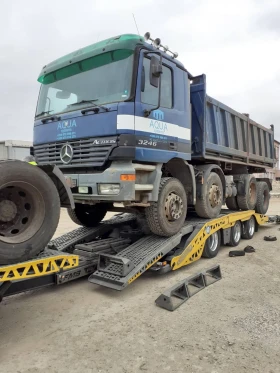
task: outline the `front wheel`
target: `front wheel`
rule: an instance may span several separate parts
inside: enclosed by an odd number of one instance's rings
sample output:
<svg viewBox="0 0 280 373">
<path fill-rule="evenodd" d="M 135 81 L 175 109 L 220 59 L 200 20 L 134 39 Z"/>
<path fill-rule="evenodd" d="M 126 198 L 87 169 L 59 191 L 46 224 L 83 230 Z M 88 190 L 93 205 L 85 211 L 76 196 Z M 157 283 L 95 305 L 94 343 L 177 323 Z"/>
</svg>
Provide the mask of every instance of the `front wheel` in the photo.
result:
<svg viewBox="0 0 280 373">
<path fill-rule="evenodd" d="M 244 222 L 243 221 L 242 228 L 242 238 L 245 239 L 252 239 L 253 235 L 254 235 L 255 231 L 256 224 L 254 216 L 250 216 L 252 217 L 248 220 Z"/>
<path fill-rule="evenodd" d="M 201 192 L 197 199 L 195 207 L 196 212 L 198 216 L 205 218 L 215 218 L 219 216 L 222 207 L 223 201 L 223 187 L 221 179 L 217 173 L 211 172 L 205 184 L 203 184 L 201 188 Z"/>
<path fill-rule="evenodd" d="M 221 240 L 221 235 L 220 231 L 217 231 L 212 234 L 212 235 L 208 237 L 205 243 L 204 249 L 202 255 L 202 257 L 208 258 L 212 258 L 216 256 L 218 253 L 220 248 Z"/>
<path fill-rule="evenodd" d="M 184 224 L 187 212 L 187 198 L 184 187 L 180 181 L 174 178 L 162 178 L 161 181 L 159 191 L 158 201 L 153 203 L 145 209 L 146 220 L 151 231 L 156 235 L 168 237 L 178 233 Z"/>
<path fill-rule="evenodd" d="M 229 246 L 236 247 L 240 243 L 242 232 L 242 225 L 240 221 L 236 221 L 235 225 L 231 228 L 230 239 L 229 243 L 228 244 Z"/>
<path fill-rule="evenodd" d="M 101 204 L 101 203 L 94 205 L 80 204 L 76 203 L 75 205 L 75 209 L 73 210 L 69 208 L 70 209 L 67 209 L 69 215 L 73 222 L 79 225 L 87 227 L 94 227 L 100 223 L 102 221 L 106 214 L 108 210 L 108 206 L 105 204 Z"/>
</svg>

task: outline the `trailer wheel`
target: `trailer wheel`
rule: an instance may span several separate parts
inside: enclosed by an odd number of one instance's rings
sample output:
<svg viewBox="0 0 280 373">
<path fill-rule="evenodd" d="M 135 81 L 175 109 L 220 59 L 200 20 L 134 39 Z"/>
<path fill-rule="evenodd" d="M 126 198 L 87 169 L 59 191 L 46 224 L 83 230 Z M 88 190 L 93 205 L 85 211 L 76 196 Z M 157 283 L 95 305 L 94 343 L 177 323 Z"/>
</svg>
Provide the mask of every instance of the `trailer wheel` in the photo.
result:
<svg viewBox="0 0 280 373">
<path fill-rule="evenodd" d="M 239 209 L 237 202 L 237 198 L 234 196 L 235 197 L 230 197 L 226 198 L 226 206 L 227 206 L 229 210 L 236 211 L 240 210 Z"/>
<path fill-rule="evenodd" d="M 257 182 L 257 200 L 255 210 L 258 213 L 262 214 L 266 214 L 267 211 L 269 206 L 270 194 L 269 188 L 266 182 L 260 181 L 262 182 Z"/>
<path fill-rule="evenodd" d="M 71 218 L 73 222 L 79 225 L 87 227 L 94 227 L 96 226 L 102 221 L 106 214 L 108 210 L 108 208 L 107 204 L 101 203 L 95 205 L 91 205 L 75 203 L 75 209 L 73 210 L 69 208 L 67 209 L 69 217 Z"/>
<path fill-rule="evenodd" d="M 221 235 L 220 231 L 217 231 L 208 237 L 205 243 L 204 249 L 202 255 L 202 257 L 211 258 L 215 257 L 218 253 L 220 248 L 221 240 Z"/>
<path fill-rule="evenodd" d="M 240 221 L 236 221 L 235 225 L 231 228 L 230 239 L 228 245 L 233 247 L 238 246 L 239 242 L 240 243 L 242 231 L 242 225 Z"/>
<path fill-rule="evenodd" d="M 238 205 L 241 210 L 254 210 L 256 205 L 257 199 L 257 182 L 255 178 L 256 177 L 251 177 L 249 181 L 247 189 L 244 196 L 242 195 L 237 195 L 237 201 Z M 245 178 L 249 175 L 244 175 Z"/>
<path fill-rule="evenodd" d="M 60 199 L 56 188 L 52 180 L 40 168 L 21 161 L 6 161 L 0 163 L 0 264 L 9 264 L 32 259 L 42 251 L 52 237 L 57 227 L 60 214 Z"/>
<path fill-rule="evenodd" d="M 214 172 L 211 172 L 205 184 L 202 185 L 201 190 L 201 195 L 197 199 L 195 207 L 196 212 L 200 217 L 207 218 L 215 218 L 219 216 L 222 207 L 223 201 L 223 189 L 222 182 L 218 174 Z"/>
<path fill-rule="evenodd" d="M 174 178 L 162 178 L 160 184 L 158 200 L 157 202 L 153 203 L 145 209 L 146 220 L 151 231 L 156 235 L 169 237 L 179 232 L 185 222 L 187 211 L 187 198 L 184 187 L 180 181 Z"/>
<path fill-rule="evenodd" d="M 248 220 L 242 223 L 242 232 L 241 237 L 244 239 L 252 239 L 253 236 L 255 232 L 255 226 L 256 224 L 254 216 L 250 216 L 252 217 Z"/>
</svg>

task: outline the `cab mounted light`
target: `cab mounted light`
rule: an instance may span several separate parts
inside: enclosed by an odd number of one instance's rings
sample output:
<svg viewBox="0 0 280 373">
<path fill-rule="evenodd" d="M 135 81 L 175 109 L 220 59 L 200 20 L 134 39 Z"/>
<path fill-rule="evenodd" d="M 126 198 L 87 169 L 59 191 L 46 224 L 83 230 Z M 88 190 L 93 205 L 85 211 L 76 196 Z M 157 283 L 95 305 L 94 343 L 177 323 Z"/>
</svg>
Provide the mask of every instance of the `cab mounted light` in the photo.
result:
<svg viewBox="0 0 280 373">
<path fill-rule="evenodd" d="M 148 32 L 146 32 L 144 36 L 145 41 L 149 41 L 150 40 L 154 46 L 154 47 L 158 49 L 162 48 L 165 53 L 169 52 L 172 56 L 170 57 L 175 58 L 179 57 L 177 52 L 172 52 L 169 48 L 168 46 L 163 46 L 161 43 L 161 39 L 157 38 L 156 39 L 152 39 L 150 33 Z"/>
</svg>

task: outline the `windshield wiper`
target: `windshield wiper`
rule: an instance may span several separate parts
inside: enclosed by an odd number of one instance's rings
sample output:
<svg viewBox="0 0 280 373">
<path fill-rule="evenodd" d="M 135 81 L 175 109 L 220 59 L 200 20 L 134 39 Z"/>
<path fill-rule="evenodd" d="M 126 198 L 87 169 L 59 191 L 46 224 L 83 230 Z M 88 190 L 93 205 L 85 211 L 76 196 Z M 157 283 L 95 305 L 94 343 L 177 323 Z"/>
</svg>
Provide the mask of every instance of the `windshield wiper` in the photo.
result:
<svg viewBox="0 0 280 373">
<path fill-rule="evenodd" d="M 98 99 L 93 99 L 91 100 L 83 100 L 76 103 L 75 103 L 68 105 L 68 107 L 71 106 L 75 106 L 81 104 L 87 103 L 91 103 L 94 107 L 98 107 L 103 109 L 108 112 L 109 110 L 110 109 L 104 106 L 93 103 L 96 101 L 98 101 Z"/>
<path fill-rule="evenodd" d="M 51 112 L 55 110 L 50 110 L 48 111 L 44 111 L 36 115 L 35 114 L 35 118 L 36 118 L 45 114 L 49 114 Z"/>
<path fill-rule="evenodd" d="M 49 122 L 47 121 L 52 121 L 57 120 L 58 122 L 61 118 L 60 116 L 54 115 L 53 116 L 49 116 L 45 118 L 41 119 L 41 121 L 43 124 Z"/>
</svg>

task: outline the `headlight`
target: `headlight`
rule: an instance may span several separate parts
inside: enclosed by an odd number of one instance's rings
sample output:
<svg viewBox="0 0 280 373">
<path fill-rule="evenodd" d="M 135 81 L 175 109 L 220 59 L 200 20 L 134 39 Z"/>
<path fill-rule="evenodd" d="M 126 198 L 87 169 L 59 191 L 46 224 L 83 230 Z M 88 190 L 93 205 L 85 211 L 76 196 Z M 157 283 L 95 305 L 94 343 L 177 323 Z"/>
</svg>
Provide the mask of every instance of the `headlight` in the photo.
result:
<svg viewBox="0 0 280 373">
<path fill-rule="evenodd" d="M 120 191 L 120 184 L 98 184 L 98 194 L 107 195 L 118 195 Z"/>
</svg>

